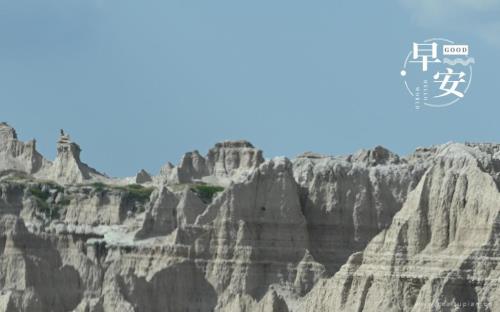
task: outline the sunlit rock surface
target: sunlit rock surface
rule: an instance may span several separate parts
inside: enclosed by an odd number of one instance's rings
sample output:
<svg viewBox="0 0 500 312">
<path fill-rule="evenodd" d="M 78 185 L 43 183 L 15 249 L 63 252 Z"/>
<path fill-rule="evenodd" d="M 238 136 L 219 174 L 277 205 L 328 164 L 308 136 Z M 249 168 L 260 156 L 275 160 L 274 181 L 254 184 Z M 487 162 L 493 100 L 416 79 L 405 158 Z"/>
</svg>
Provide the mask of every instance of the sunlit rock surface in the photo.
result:
<svg viewBox="0 0 500 312">
<path fill-rule="evenodd" d="M 419 149 L 406 157 L 401 157 L 380 146 L 349 155 L 333 157 L 308 152 L 293 159 L 281 157 L 264 160 L 262 151 L 245 141 L 218 142 L 204 157 L 197 151 L 186 153 L 177 166 L 167 163 L 155 176 L 142 170 L 132 178 L 110 178 L 80 161 L 80 147 L 61 130 L 55 161 L 49 161 L 37 152 L 35 142 L 20 142 L 14 129 L 5 123 L 0 123 L 0 311 L 167 311 L 282 312 L 307 311 L 499 311 L 500 205 L 500 144 L 451 143 Z"/>
</svg>

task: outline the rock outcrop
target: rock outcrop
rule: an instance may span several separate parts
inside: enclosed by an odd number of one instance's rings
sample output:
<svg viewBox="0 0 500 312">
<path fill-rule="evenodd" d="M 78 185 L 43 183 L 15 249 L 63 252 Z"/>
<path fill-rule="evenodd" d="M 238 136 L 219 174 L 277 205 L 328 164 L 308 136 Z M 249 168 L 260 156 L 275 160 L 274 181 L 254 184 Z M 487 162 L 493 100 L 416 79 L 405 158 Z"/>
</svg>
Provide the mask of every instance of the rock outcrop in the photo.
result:
<svg viewBox="0 0 500 312">
<path fill-rule="evenodd" d="M 143 169 L 141 169 L 137 174 L 135 178 L 135 183 L 140 184 L 144 184 L 148 183 L 153 182 L 153 180 L 151 176 L 148 172 Z"/>
<path fill-rule="evenodd" d="M 298 187 L 293 177 L 292 164 L 289 160 L 277 158 L 262 164 L 245 182 L 234 185 L 219 196 L 196 220 L 196 224 L 208 229 L 207 236 L 202 236 L 212 248 L 199 250 L 197 257 L 206 257 L 213 259 L 206 268 L 207 279 L 214 284 L 217 291 L 227 290 L 235 294 L 244 293 L 259 301 L 267 291 L 268 286 L 275 283 L 291 287 L 295 280 L 295 274 L 283 274 L 289 266 L 296 267 L 303 257 L 308 246 L 307 223 L 302 213 L 298 193 Z M 230 268 L 226 263 L 234 263 Z"/>
<path fill-rule="evenodd" d="M 209 150 L 207 157 L 208 170 L 211 175 L 223 177 L 236 175 L 254 169 L 264 162 L 262 151 L 257 149 L 248 141 L 226 141 L 221 143 L 217 143 L 213 148 Z"/>
<path fill-rule="evenodd" d="M 94 181 L 107 179 L 104 175 L 98 172 L 81 161 L 80 158 L 81 149 L 79 145 L 71 141 L 70 137 L 61 130 L 61 135 L 57 143 L 57 155 L 56 159 L 46 173 L 47 177 L 62 184 L 72 184 L 83 183 L 83 182 L 92 180 Z"/>
<path fill-rule="evenodd" d="M 425 161 L 408 160 L 400 161 L 398 157 L 384 149 L 378 147 L 373 150 L 359 152 L 353 156 L 333 158 L 327 157 L 304 155 L 294 160 L 294 174 L 296 179 L 301 187 L 301 198 L 304 216 L 310 226 L 308 231 L 310 238 L 310 250 L 316 259 L 325 264 L 330 274 L 334 274 L 353 252 L 362 250 L 374 236 L 389 225 L 395 213 L 400 209 L 408 194 L 416 185 L 429 164 Z"/>
<path fill-rule="evenodd" d="M 499 250 L 500 235 L 498 231 L 500 222 L 499 210 L 500 196 L 496 182 L 485 169 L 492 166 L 492 155 L 460 144 L 450 144 L 440 148 L 433 164 L 426 172 L 415 189 L 409 195 L 402 209 L 395 215 L 389 228 L 382 231 L 370 242 L 364 251 L 354 254 L 334 277 L 320 282 L 305 298 L 300 311 L 496 311 L 500 309 Z"/>
<path fill-rule="evenodd" d="M 15 171 L 30 174 L 34 174 L 39 171 L 45 166 L 48 165 L 48 161 L 44 159 L 42 155 L 36 151 L 36 141 L 32 140 L 26 143 L 18 141 L 16 130 L 3 121 L 0 125 L 0 171 L 8 172 Z"/>
<path fill-rule="evenodd" d="M 454 143 L 418 149 L 407 157 L 401 157 L 380 146 L 347 156 L 333 157 L 308 152 L 292 160 L 282 157 L 265 160 L 261 151 L 246 141 L 220 142 L 204 156 L 196 151 L 185 154 L 178 166 L 167 163 L 155 177 L 142 170 L 134 177 L 112 180 L 80 161 L 80 147 L 62 132 L 58 145 L 58 153 L 55 162 L 46 161 L 36 150 L 34 142 L 23 143 L 17 140 L 15 129 L 0 123 L 0 311 L 67 311 L 90 312 L 126 311 L 310 312 L 336 311 L 496 311 L 500 309 L 499 267 L 500 251 L 500 144 Z"/>
<path fill-rule="evenodd" d="M 83 297 L 84 288 L 78 271 L 64 259 L 54 243 L 43 236 L 36 236 L 28 232 L 22 220 L 12 215 L 2 215 L 0 219 L 0 238 L 2 249 L 0 255 L 0 274 L 1 302 L 0 307 L 5 311 L 70 311 L 76 307 Z M 68 242 L 70 249 L 78 247 Z"/>
<path fill-rule="evenodd" d="M 205 180 L 212 183 L 226 185 L 233 181 L 238 181 L 245 177 L 245 176 L 264 162 L 262 151 L 257 149 L 250 143 L 246 141 L 226 141 L 221 143 L 217 143 L 214 147 L 210 149 L 206 157 L 204 157 L 197 151 L 189 152 L 184 155 L 179 165 L 175 166 L 168 162 L 160 171 L 160 180 L 165 183 L 170 184 L 179 184 Z"/>
</svg>

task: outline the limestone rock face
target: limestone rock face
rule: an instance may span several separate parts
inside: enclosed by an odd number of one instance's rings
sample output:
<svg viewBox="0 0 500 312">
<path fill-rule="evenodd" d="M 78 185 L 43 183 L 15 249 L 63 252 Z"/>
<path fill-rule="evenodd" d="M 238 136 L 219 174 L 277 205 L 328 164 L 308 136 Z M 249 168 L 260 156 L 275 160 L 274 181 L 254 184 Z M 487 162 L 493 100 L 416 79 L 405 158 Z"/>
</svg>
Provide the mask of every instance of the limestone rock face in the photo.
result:
<svg viewBox="0 0 500 312">
<path fill-rule="evenodd" d="M 242 171 L 254 169 L 264 162 L 262 151 L 255 149 L 251 143 L 247 141 L 226 141 L 221 143 L 217 143 L 213 148 L 209 150 L 207 157 L 209 172 L 215 176 L 232 176 Z"/>
<path fill-rule="evenodd" d="M 168 235 L 178 228 L 184 228 L 194 224 L 197 217 L 205 211 L 207 205 L 189 188 L 185 188 L 181 193 L 174 193 L 167 188 L 163 187 L 153 193 L 149 206 L 147 209 L 143 225 L 141 229 L 137 234 L 137 238 L 142 238 L 153 237 L 161 235 Z"/>
<path fill-rule="evenodd" d="M 170 234 L 177 227 L 176 208 L 179 201 L 176 195 L 165 187 L 163 187 L 153 193 L 151 202 L 145 218 L 143 227 L 136 237 L 143 238 Z"/>
<path fill-rule="evenodd" d="M 143 169 L 142 170 L 138 172 L 135 179 L 135 183 L 139 184 L 143 184 L 148 183 L 153 181 L 152 177 L 151 176 L 148 172 Z"/>
<path fill-rule="evenodd" d="M 3 121 L 0 125 L 0 176 L 9 174 L 18 177 L 25 175 L 29 175 L 39 179 L 46 179 L 53 180 L 61 184 L 73 184 L 85 182 L 100 181 L 108 180 L 108 178 L 87 165 L 81 162 L 80 157 L 81 149 L 79 145 L 71 141 L 69 136 L 62 131 L 57 146 L 57 157 L 54 162 L 47 161 L 36 149 L 36 141 L 34 140 L 24 143 L 18 140 L 16 130 Z"/>
<path fill-rule="evenodd" d="M 276 291 L 272 290 L 273 291 L 268 292 L 258 305 L 254 310 L 256 312 L 289 312 L 289 310 L 284 299 L 278 295 Z"/>
<path fill-rule="evenodd" d="M 207 204 L 202 201 L 199 196 L 194 193 L 191 189 L 185 189 L 183 193 L 180 195 L 180 199 L 176 209 L 177 225 L 182 226 L 193 225 L 195 222 L 197 217 L 205 211 Z"/>
<path fill-rule="evenodd" d="M 197 219 L 195 224 L 208 229 L 207 237 L 199 237 L 209 242 L 210 249 L 203 248 L 197 251 L 200 257 L 208 257 L 213 259 L 206 268 L 207 279 L 213 283 L 218 291 L 229 291 L 233 293 L 244 293 L 259 301 L 267 291 L 269 285 L 276 283 L 292 287 L 296 274 L 285 275 L 281 274 L 289 266 L 296 267 L 303 257 L 308 246 L 307 223 L 302 213 L 298 193 L 298 186 L 293 178 L 292 163 L 286 158 L 264 162 L 245 182 L 235 184 L 217 197 Z M 227 262 L 234 264 L 228 269 Z M 201 246 L 202 240 L 195 243 Z"/>
<path fill-rule="evenodd" d="M 426 172 L 415 189 L 410 194 L 402 209 L 395 215 L 389 228 L 382 231 L 371 241 L 363 252 L 353 255 L 335 276 L 318 284 L 305 298 L 301 311 L 439 311 L 495 311 L 499 309 L 499 273 L 498 269 L 499 241 L 499 209 L 500 195 L 495 181 L 485 169 L 491 167 L 492 155 L 475 148 L 457 144 L 450 144 L 440 148 L 433 164 Z"/>
<path fill-rule="evenodd" d="M 75 308 L 83 297 L 82 281 L 76 269 L 65 261 L 53 242 L 49 240 L 34 235 L 28 232 L 22 220 L 12 215 L 3 215 L 0 219 L 0 239 L 2 243 L 2 250 L 0 254 L 0 287 L 2 291 L 1 306 L 7 311 L 69 311 Z"/>
<path fill-rule="evenodd" d="M 208 153 L 206 157 L 201 156 L 198 151 L 189 152 L 184 155 L 179 165 L 174 167 L 171 163 L 167 163 L 160 171 L 160 180 L 169 184 L 178 184 L 187 183 L 204 180 L 218 184 L 227 184 L 231 180 L 238 180 L 243 176 L 258 167 L 264 160 L 261 150 L 256 149 L 252 144 L 246 141 L 226 141 L 221 143 L 217 143 Z"/>
<path fill-rule="evenodd" d="M 389 225 L 395 213 L 400 209 L 408 194 L 416 185 L 428 166 L 425 161 L 400 161 L 398 157 L 386 150 L 379 147 L 374 150 L 361 152 L 354 156 L 334 158 L 305 155 L 294 160 L 294 174 L 296 179 L 301 187 L 301 198 L 304 216 L 310 226 L 308 230 L 310 239 L 310 252 L 318 261 L 325 264 L 329 274 L 334 274 L 353 252 L 362 250 L 366 245 L 376 234 Z"/>
<path fill-rule="evenodd" d="M 180 163 L 178 167 L 174 169 L 176 176 L 175 183 L 188 183 L 194 180 L 199 180 L 204 176 L 208 175 L 208 170 L 205 158 L 200 155 L 198 151 L 194 151 L 185 154 Z"/>
<path fill-rule="evenodd" d="M 371 166 L 393 164 L 398 164 L 400 160 L 398 155 L 391 152 L 387 149 L 381 146 L 378 146 L 371 150 L 362 150 L 351 156 L 349 158 L 355 161 L 364 162 Z"/>
<path fill-rule="evenodd" d="M 58 311 L 99 312 L 123 311 L 212 312 L 433 311 L 500 311 L 499 267 L 500 251 L 500 145 L 479 143 L 449 144 L 420 148 L 406 157 L 401 157 L 382 147 L 361 151 L 352 155 L 335 157 L 309 152 L 290 160 L 283 157 L 264 160 L 262 152 L 245 141 L 217 143 L 204 157 L 196 151 L 185 154 L 178 166 L 167 163 L 156 177 L 142 171 L 134 177 L 119 179 L 108 178 L 81 162 L 79 146 L 62 133 L 58 145 L 58 155 L 53 163 L 43 159 L 32 145 L 18 141 L 14 130 L 6 124 L 0 124 L 0 311 Z"/>
<path fill-rule="evenodd" d="M 69 188 L 64 195 L 67 204 L 63 218 L 65 223 L 72 224 L 105 225 L 120 224 L 125 220 L 129 211 L 137 210 L 133 201 L 128 200 L 123 191 L 111 189 L 109 190 L 101 190 L 88 187 Z"/>
<path fill-rule="evenodd" d="M 34 174 L 43 168 L 41 167 L 48 165 L 48 161 L 44 159 L 42 155 L 37 152 L 36 147 L 36 141 L 34 140 L 24 143 L 18 140 L 16 131 L 6 123 L 2 122 L 0 125 L 0 171 L 18 171 L 30 174 Z"/>
<path fill-rule="evenodd" d="M 63 184 L 75 184 L 94 179 L 105 179 L 105 176 L 98 172 L 81 161 L 80 156 L 81 149 L 79 145 L 71 141 L 69 136 L 63 133 L 62 133 L 57 145 L 57 157 L 53 164 L 46 174 L 51 179 Z"/>
</svg>

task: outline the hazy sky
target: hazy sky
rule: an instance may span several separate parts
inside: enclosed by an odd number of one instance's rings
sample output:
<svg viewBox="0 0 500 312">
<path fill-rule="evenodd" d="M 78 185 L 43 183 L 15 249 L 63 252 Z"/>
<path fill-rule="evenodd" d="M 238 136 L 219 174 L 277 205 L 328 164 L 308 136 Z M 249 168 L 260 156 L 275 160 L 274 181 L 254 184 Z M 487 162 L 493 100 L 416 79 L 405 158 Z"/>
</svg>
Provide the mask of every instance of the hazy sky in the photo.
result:
<svg viewBox="0 0 500 312">
<path fill-rule="evenodd" d="M 381 144 L 400 154 L 410 153 L 415 147 L 453 141 L 500 141 L 500 77 L 500 0 L 475 0 L 299 1 L 287 0 L 221 1 L 180 0 L 176 1 L 122 0 L 0 0 L 0 118 L 16 128 L 21 139 L 37 138 L 39 150 L 49 159 L 54 158 L 58 130 L 63 127 L 83 149 L 82 159 L 99 170 L 115 176 L 133 175 L 142 167 L 154 173 L 167 161 L 177 163 L 184 152 L 197 149 L 204 153 L 218 140 L 247 138 L 264 151 L 266 157 L 285 155 L 291 157 L 308 150 L 329 154 L 344 154 Z M 443 37 L 469 45 L 476 62 L 471 90 L 463 101 L 447 109 L 424 109 L 416 111 L 399 75 L 403 61 L 413 42 L 434 37 Z"/>
</svg>

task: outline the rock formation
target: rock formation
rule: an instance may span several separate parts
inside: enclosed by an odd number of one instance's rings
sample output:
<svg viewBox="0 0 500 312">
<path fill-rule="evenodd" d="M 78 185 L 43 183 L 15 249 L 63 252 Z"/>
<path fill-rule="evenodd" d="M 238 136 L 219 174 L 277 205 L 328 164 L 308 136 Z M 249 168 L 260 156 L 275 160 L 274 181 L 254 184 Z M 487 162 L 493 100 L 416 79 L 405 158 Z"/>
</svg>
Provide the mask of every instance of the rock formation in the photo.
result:
<svg viewBox="0 0 500 312">
<path fill-rule="evenodd" d="M 460 144 L 450 144 L 440 148 L 433 164 L 425 173 L 414 191 L 410 193 L 403 207 L 394 217 L 390 226 L 373 238 L 364 251 L 354 254 L 333 278 L 319 282 L 303 301 L 300 311 L 483 311 L 496 311 L 500 309 L 500 286 L 498 261 L 500 252 L 499 217 L 500 196 L 496 182 L 485 169 L 492 168 L 492 156 L 478 148 L 466 147 Z"/>
<path fill-rule="evenodd" d="M 500 251 L 500 144 L 452 143 L 419 149 L 406 157 L 401 157 L 380 146 L 351 155 L 334 157 L 309 152 L 290 160 L 283 157 L 264 160 L 262 152 L 246 141 L 219 142 L 204 156 L 195 151 L 185 154 L 178 166 L 167 163 L 155 177 L 142 170 L 134 177 L 123 179 L 108 178 L 80 161 L 80 147 L 62 131 L 57 148 L 57 159 L 52 163 L 36 152 L 34 141 L 26 143 L 18 141 L 15 130 L 3 122 L 0 127 L 0 311 L 68 311 L 91 312 L 124 311 L 312 312 L 335 311 L 500 311 L 499 267 Z"/>
<path fill-rule="evenodd" d="M 135 179 L 135 183 L 140 184 L 145 184 L 151 182 L 153 182 L 153 180 L 151 176 L 148 172 L 143 169 L 141 169 L 137 174 Z"/>
<path fill-rule="evenodd" d="M 370 151 L 363 151 L 351 156 L 338 158 L 303 155 L 294 160 L 294 174 L 296 179 L 301 187 L 301 198 L 304 216 L 310 226 L 308 232 L 310 236 L 310 250 L 314 257 L 325 264 L 330 274 L 336 272 L 339 268 L 355 250 L 362 250 L 371 239 L 375 235 L 389 225 L 395 213 L 400 209 L 408 194 L 416 185 L 428 165 L 426 161 L 410 160 L 399 161 L 399 157 L 380 147 Z"/>
<path fill-rule="evenodd" d="M 71 141 L 69 136 L 61 129 L 61 134 L 57 144 L 57 157 L 54 162 L 47 161 L 36 149 L 36 141 L 34 140 L 24 143 L 18 140 L 16 131 L 3 121 L 0 125 L 0 170 L 4 175 L 13 173 L 17 176 L 25 174 L 30 175 L 39 179 L 47 179 L 56 181 L 61 184 L 74 184 L 92 180 L 106 180 L 107 178 L 96 170 L 81 162 L 80 157 L 81 150 L 79 145 Z"/>
<path fill-rule="evenodd" d="M 24 143 L 18 140 L 16 130 L 3 121 L 0 125 L 0 171 L 7 173 L 11 171 L 21 172 L 29 174 L 33 174 L 41 170 L 48 162 L 44 159 L 42 155 L 37 152 L 36 147 L 36 141 L 34 140 Z"/>
<path fill-rule="evenodd" d="M 160 176 L 162 181 L 168 184 L 181 184 L 204 180 L 213 183 L 226 185 L 233 181 L 240 180 L 257 167 L 264 162 L 262 151 L 255 148 L 250 142 L 244 141 L 226 141 L 221 143 L 217 143 L 208 153 L 205 158 L 197 151 L 189 152 L 184 155 L 179 165 L 175 166 L 168 162 L 160 171 Z"/>
<path fill-rule="evenodd" d="M 264 162 L 262 151 L 254 148 L 254 147 L 249 141 L 226 141 L 221 143 L 217 143 L 208 153 L 207 158 L 208 171 L 215 176 L 233 176 L 237 174 L 241 174 L 242 172 L 254 169 Z"/>
<path fill-rule="evenodd" d="M 100 180 L 105 179 L 105 176 L 87 165 L 80 160 L 81 149 L 79 145 L 71 141 L 70 137 L 61 130 L 61 135 L 57 143 L 57 156 L 51 167 L 47 171 L 48 178 L 56 181 L 62 184 L 75 184 L 84 182 L 90 180 Z"/>
</svg>

